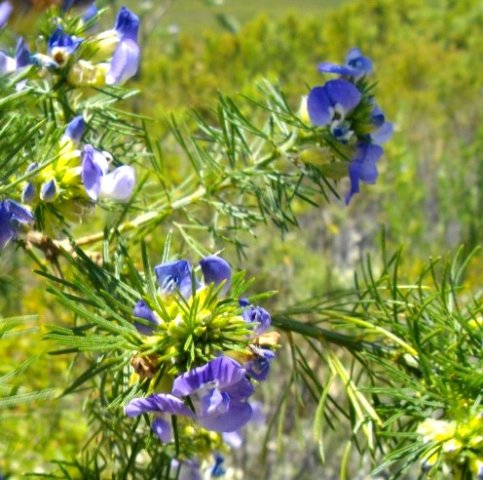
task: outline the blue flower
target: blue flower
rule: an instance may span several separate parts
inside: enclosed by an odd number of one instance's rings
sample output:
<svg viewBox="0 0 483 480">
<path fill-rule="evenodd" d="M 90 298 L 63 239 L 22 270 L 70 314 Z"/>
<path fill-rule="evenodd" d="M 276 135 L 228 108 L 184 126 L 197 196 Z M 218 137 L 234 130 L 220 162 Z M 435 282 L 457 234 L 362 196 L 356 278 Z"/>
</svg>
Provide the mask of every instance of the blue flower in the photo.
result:
<svg viewBox="0 0 483 480">
<path fill-rule="evenodd" d="M 375 128 L 374 131 L 370 134 L 370 138 L 373 143 L 379 145 L 388 141 L 391 137 L 393 133 L 393 123 L 385 121 L 385 115 L 377 104 L 374 104 L 371 115 L 372 122 Z"/>
<path fill-rule="evenodd" d="M 0 248 L 5 247 L 9 242 L 11 240 L 16 237 L 18 229 L 20 224 L 30 224 L 34 222 L 34 218 L 32 214 L 29 210 L 12 200 L 7 199 L 0 202 Z"/>
<path fill-rule="evenodd" d="M 30 52 L 23 39 L 20 37 L 17 41 L 16 47 L 15 54 L 14 58 L 8 56 L 2 52 L 0 52 L 0 75 L 1 75 L 18 71 L 32 63 L 31 58 Z"/>
<path fill-rule="evenodd" d="M 158 265 L 154 268 L 158 283 L 163 293 L 170 294 L 178 290 L 185 298 L 189 298 L 191 296 L 192 288 L 192 269 L 190 263 L 185 260 L 179 260 L 165 263 Z"/>
<path fill-rule="evenodd" d="M 102 197 L 108 198 L 117 201 L 125 201 L 129 200 L 133 190 L 135 182 L 135 172 L 133 168 L 129 166 L 121 166 L 108 173 L 109 164 L 106 154 L 98 151 L 90 145 L 85 145 L 83 153 L 82 168 L 81 177 L 87 194 L 91 199 L 95 201 Z"/>
<path fill-rule="evenodd" d="M 13 7 L 10 1 L 6 0 L 0 3 L 0 28 L 4 28 L 3 27 L 7 22 L 13 10 Z"/>
<path fill-rule="evenodd" d="M 177 290 L 187 299 L 191 297 L 192 291 L 192 268 L 190 263 L 186 260 L 178 260 L 158 265 L 154 268 L 158 283 L 164 294 L 171 294 Z M 201 269 L 203 274 L 204 284 L 207 285 L 213 283 L 217 286 L 224 282 L 224 285 L 221 293 L 224 294 L 229 287 L 229 283 L 231 278 L 231 268 L 227 262 L 220 257 L 214 256 L 209 256 L 203 258 L 200 262 Z M 199 288 L 200 284 L 195 280 L 195 289 Z"/>
<path fill-rule="evenodd" d="M 250 305 L 243 311 L 242 316 L 245 321 L 250 324 L 254 324 L 254 335 L 258 336 L 265 332 L 269 328 L 271 324 L 271 317 L 268 311 L 263 308 L 259 306 L 254 306 Z M 244 301 L 242 305 L 242 298 L 240 301 L 241 306 L 247 306 Z"/>
<path fill-rule="evenodd" d="M 253 411 L 247 400 L 254 393 L 254 388 L 246 377 L 245 369 L 233 359 L 225 356 L 221 356 L 204 365 L 179 376 L 174 381 L 172 393 L 179 397 L 190 396 L 195 408 L 197 421 L 206 429 L 221 432 L 228 432 L 238 430 L 250 420 Z"/>
<path fill-rule="evenodd" d="M 154 311 L 152 311 L 145 301 L 139 300 L 136 304 L 133 310 L 133 315 L 137 317 L 145 320 L 154 325 L 152 326 L 146 325 L 139 322 L 135 322 L 134 325 L 139 332 L 146 335 L 151 335 L 153 331 L 155 325 L 159 325 L 159 320 L 157 316 Z"/>
<path fill-rule="evenodd" d="M 64 66 L 72 54 L 78 47 L 83 40 L 65 33 L 59 25 L 48 40 L 48 53 L 49 55 L 58 67 Z"/>
<path fill-rule="evenodd" d="M 138 43 L 139 17 L 123 6 L 118 13 L 114 29 L 119 37 L 119 41 L 112 57 L 109 70 L 106 76 L 106 83 L 110 85 L 122 83 L 136 74 L 139 66 L 140 54 L 140 49 Z"/>
<path fill-rule="evenodd" d="M 270 363 L 275 357 L 275 353 L 268 349 L 260 348 L 252 346 L 252 350 L 255 355 L 254 359 L 245 364 L 245 368 L 248 375 L 258 381 L 265 381 L 268 376 L 270 369 Z"/>
<path fill-rule="evenodd" d="M 383 149 L 378 145 L 361 142 L 357 144 L 355 154 L 349 165 L 349 174 L 351 185 L 350 191 L 348 193 L 345 200 L 347 205 L 349 203 L 353 195 L 359 192 L 359 182 L 361 181 L 368 184 L 374 184 L 378 176 L 377 167 L 377 162 L 383 154 Z"/>
<path fill-rule="evenodd" d="M 209 256 L 203 258 L 200 262 L 201 269 L 203 274 L 204 282 L 206 284 L 214 283 L 217 286 L 224 282 L 224 285 L 222 290 L 222 294 L 225 294 L 229 287 L 231 276 L 231 267 L 225 260 L 217 256 Z"/>
<path fill-rule="evenodd" d="M 369 58 L 362 55 L 361 51 L 357 48 L 352 48 L 348 53 L 344 65 L 340 65 L 329 62 L 324 62 L 318 65 L 318 70 L 321 72 L 336 74 L 358 78 L 365 75 L 370 74 L 373 70 L 373 66 L 372 62 Z"/>
<path fill-rule="evenodd" d="M 145 413 L 156 413 L 152 428 L 160 439 L 165 442 L 169 441 L 172 435 L 170 424 L 165 418 L 165 414 L 188 416 L 197 420 L 205 429 L 221 432 L 229 432 L 237 430 L 247 423 L 252 415 L 252 409 L 247 400 L 254 390 L 250 382 L 246 377 L 245 370 L 234 360 L 228 357 L 221 356 L 200 367 L 194 369 L 179 376 L 174 380 L 172 394 L 155 394 L 145 398 L 132 399 L 125 408 L 126 415 L 135 416 Z M 190 397 L 191 403 L 194 407 L 194 412 L 186 406 L 180 397 Z"/>
<path fill-rule="evenodd" d="M 45 202 L 50 202 L 54 201 L 57 196 L 58 193 L 58 189 L 56 183 L 54 179 L 51 179 L 43 184 L 41 187 L 40 192 L 40 199 Z"/>
<path fill-rule="evenodd" d="M 348 81 L 343 79 L 330 80 L 323 86 L 313 88 L 309 93 L 307 100 L 307 107 L 311 123 L 317 126 L 325 126 L 331 124 L 340 124 L 357 106 L 361 102 L 362 95 L 355 85 Z"/>
<path fill-rule="evenodd" d="M 74 118 L 74 119 L 70 121 L 65 130 L 64 137 L 76 143 L 80 142 L 81 139 L 84 132 L 85 126 L 84 118 L 80 115 Z"/>
</svg>

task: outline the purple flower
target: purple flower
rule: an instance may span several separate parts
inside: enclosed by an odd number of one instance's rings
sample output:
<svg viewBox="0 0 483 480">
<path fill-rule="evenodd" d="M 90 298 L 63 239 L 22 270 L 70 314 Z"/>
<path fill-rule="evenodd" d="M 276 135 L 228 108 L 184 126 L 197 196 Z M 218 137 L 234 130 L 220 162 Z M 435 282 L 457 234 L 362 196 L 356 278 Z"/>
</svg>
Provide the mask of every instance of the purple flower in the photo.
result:
<svg viewBox="0 0 483 480">
<path fill-rule="evenodd" d="M 369 184 L 373 184 L 376 181 L 378 174 L 376 165 L 383 153 L 383 149 L 378 145 L 361 142 L 357 144 L 355 154 L 349 165 L 349 175 L 351 183 L 351 187 L 345 199 L 347 205 L 354 194 L 359 192 L 359 181 Z"/>
<path fill-rule="evenodd" d="M 225 294 L 229 287 L 231 276 L 231 266 L 223 259 L 216 256 L 209 256 L 203 258 L 200 262 L 201 269 L 203 274 L 204 282 L 206 284 L 214 283 L 216 286 L 225 281 L 221 294 Z"/>
<path fill-rule="evenodd" d="M 74 119 L 70 121 L 65 130 L 64 137 L 71 140 L 76 143 L 80 142 L 82 136 L 84 132 L 85 126 L 84 118 L 80 115 L 74 118 Z"/>
<path fill-rule="evenodd" d="M 248 375 L 258 381 L 265 381 L 268 376 L 270 369 L 270 363 L 275 357 L 275 353 L 268 349 L 256 348 L 252 346 L 253 352 L 255 354 L 255 358 L 249 362 L 245 364 L 245 367 Z"/>
<path fill-rule="evenodd" d="M 13 7 L 10 1 L 6 0 L 0 3 L 0 28 L 4 28 L 3 27 L 7 22 L 13 10 Z"/>
<path fill-rule="evenodd" d="M 170 422 L 165 418 L 167 414 L 187 416 L 193 418 L 195 414 L 178 398 L 169 394 L 155 394 L 145 398 L 138 398 L 131 400 L 125 408 L 126 415 L 132 417 L 140 415 L 144 413 L 156 413 L 152 424 L 152 428 L 161 441 L 168 442 L 172 439 L 172 431 Z"/>
<path fill-rule="evenodd" d="M 205 428 L 220 432 L 229 432 L 239 429 L 250 420 L 252 413 L 251 407 L 247 400 L 255 390 L 245 375 L 245 370 L 234 360 L 225 356 L 221 356 L 176 378 L 173 384 L 172 393 L 177 396 L 190 396 L 195 408 L 198 422 Z"/>
<path fill-rule="evenodd" d="M 109 70 L 106 76 L 106 83 L 110 85 L 122 83 L 136 74 L 138 69 L 140 57 L 140 49 L 138 43 L 139 18 L 128 9 L 123 6 L 118 13 L 115 26 L 115 30 L 120 39 L 112 57 Z"/>
<path fill-rule="evenodd" d="M 126 201 L 130 199 L 135 182 L 135 172 L 133 168 L 129 166 L 122 166 L 117 168 L 110 173 L 107 173 L 109 167 L 108 160 L 105 154 L 98 151 L 90 145 L 86 145 L 83 152 L 82 169 L 81 177 L 87 194 L 92 200 L 97 201 L 100 197 L 104 197 L 119 201 Z"/>
<path fill-rule="evenodd" d="M 355 109 L 361 100 L 362 96 L 360 92 L 355 85 L 345 79 L 330 80 L 323 86 L 313 88 L 309 93 L 307 100 L 307 105 L 310 121 L 317 126 L 325 126 L 332 123 L 339 124 Z"/>
<path fill-rule="evenodd" d="M 163 292 L 169 294 L 177 290 L 186 298 L 191 297 L 192 287 L 192 269 L 190 263 L 185 260 L 178 260 L 158 265 L 154 268 L 158 283 Z"/>
<path fill-rule="evenodd" d="M 30 224 L 34 222 L 34 218 L 31 212 L 13 200 L 7 199 L 0 202 L 0 248 L 5 247 L 9 242 L 11 240 L 16 237 L 19 225 L 22 224 Z"/>
<path fill-rule="evenodd" d="M 255 336 L 258 336 L 265 332 L 271 325 L 271 316 L 266 310 L 259 306 L 253 306 L 251 305 L 243 311 L 242 316 L 246 322 L 251 324 L 255 324 L 255 327 L 253 331 Z"/>
<path fill-rule="evenodd" d="M 372 61 L 367 57 L 363 56 L 361 52 L 358 48 L 352 48 L 346 56 L 345 65 L 340 65 L 329 62 L 324 62 L 318 65 L 318 70 L 321 72 L 336 74 L 358 78 L 371 73 L 373 69 Z"/>
<path fill-rule="evenodd" d="M 159 320 L 155 313 L 149 307 L 143 300 L 139 300 L 136 304 L 133 310 L 133 315 L 137 317 L 145 320 L 150 323 L 154 325 L 159 325 Z M 139 322 L 135 322 L 134 325 L 139 332 L 146 335 L 151 335 L 153 331 L 153 327 L 144 324 Z"/>
<path fill-rule="evenodd" d="M 30 52 L 23 39 L 20 37 L 17 41 L 15 53 L 15 57 L 13 58 L 8 56 L 2 52 L 0 52 L 0 75 L 13 72 L 18 71 L 25 67 L 31 63 L 31 57 Z"/>
<path fill-rule="evenodd" d="M 385 115 L 377 104 L 375 104 L 371 113 L 371 118 L 375 129 L 370 135 L 372 143 L 379 145 L 384 143 L 388 141 L 391 137 L 393 133 L 393 123 L 385 121 Z"/>
<path fill-rule="evenodd" d="M 78 47 L 83 40 L 65 33 L 59 25 L 54 32 L 49 38 L 48 43 L 48 53 L 59 68 L 65 65 L 69 57 Z"/>
<path fill-rule="evenodd" d="M 56 183 L 54 179 L 53 179 L 46 182 L 41 186 L 40 195 L 41 200 L 45 202 L 50 202 L 54 201 L 57 196 L 58 191 Z"/>
</svg>

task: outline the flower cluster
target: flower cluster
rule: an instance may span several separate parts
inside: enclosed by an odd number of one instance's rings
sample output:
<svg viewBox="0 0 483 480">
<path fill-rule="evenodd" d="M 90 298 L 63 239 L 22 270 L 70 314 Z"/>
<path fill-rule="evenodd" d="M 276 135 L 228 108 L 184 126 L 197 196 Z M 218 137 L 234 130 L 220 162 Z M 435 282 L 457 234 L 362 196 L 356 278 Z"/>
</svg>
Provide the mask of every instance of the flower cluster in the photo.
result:
<svg viewBox="0 0 483 480">
<path fill-rule="evenodd" d="M 61 78 L 73 86 L 99 86 L 121 84 L 135 75 L 138 69 L 140 57 L 140 49 L 138 43 L 139 18 L 126 7 L 122 7 L 118 13 L 114 28 L 101 33 L 87 37 L 72 35 L 66 32 L 61 18 L 59 16 L 57 25 L 47 40 L 46 51 L 32 53 L 20 38 L 14 58 L 0 52 L 0 74 L 16 72 L 28 65 L 38 66 L 40 76 L 51 74 Z M 84 23 L 96 14 L 95 5 L 91 5 L 78 26 L 79 31 L 85 31 Z M 11 11 L 11 7 L 7 1 L 0 5 L 0 21 L 6 22 Z M 68 9 L 74 2 L 64 2 L 64 10 Z"/>
<path fill-rule="evenodd" d="M 35 162 L 30 164 L 25 172 L 28 178 L 23 188 L 22 195 L 22 202 L 31 205 L 35 208 L 41 205 L 53 205 L 67 218 L 73 214 L 77 216 L 82 208 L 87 208 L 100 198 L 105 198 L 121 202 L 129 200 L 135 184 L 135 170 L 130 166 L 121 166 L 114 169 L 109 173 L 109 168 L 112 158 L 109 153 L 96 150 L 92 145 L 88 144 L 81 147 L 80 143 L 85 129 L 85 123 L 82 116 L 76 116 L 67 126 L 64 134 L 59 142 L 57 155 L 45 166 L 41 167 Z"/>
<path fill-rule="evenodd" d="M 450 470 L 454 473 L 462 468 L 467 468 L 478 478 L 483 478 L 483 412 L 478 415 L 474 415 L 461 422 L 443 420 L 427 419 L 418 426 L 417 432 L 422 438 L 427 447 L 423 462 L 424 470 L 443 468 L 443 470 Z"/>
<path fill-rule="evenodd" d="M 168 416 L 176 416 L 181 433 L 187 429 L 192 437 L 197 432 L 236 432 L 252 419 L 253 409 L 250 398 L 254 392 L 253 382 L 266 380 L 271 362 L 275 355 L 264 338 L 271 323 L 270 314 L 261 307 L 252 305 L 245 299 L 232 299 L 226 296 L 230 288 L 231 278 L 231 269 L 228 263 L 220 257 L 210 255 L 199 262 L 204 281 L 198 281 L 189 262 L 182 260 L 162 264 L 154 267 L 159 290 L 155 299 L 139 300 L 134 307 L 135 327 L 145 339 L 145 354 L 136 355 L 133 361 L 137 380 L 150 379 L 163 375 L 161 392 L 142 398 L 134 398 L 125 406 L 125 413 L 129 416 L 135 416 L 145 413 L 153 414 L 152 430 L 164 442 L 170 442 L 174 436 Z"/>
<path fill-rule="evenodd" d="M 393 129 L 392 123 L 385 121 L 385 116 L 370 92 L 371 88 L 367 85 L 366 76 L 372 72 L 373 68 L 372 61 L 361 53 L 359 49 L 355 48 L 349 51 L 344 65 L 339 65 L 327 62 L 321 63 L 318 68 L 320 72 L 341 75 L 338 79 L 330 80 L 323 85 L 312 88 L 305 100 L 305 107 L 310 121 L 315 127 L 327 127 L 332 141 L 347 147 L 351 158 L 348 168 L 348 172 L 351 184 L 350 190 L 346 196 L 346 203 L 349 203 L 353 195 L 359 191 L 359 182 L 371 184 L 375 182 L 378 176 L 377 163 L 383 153 L 381 145 L 391 137 Z"/>
</svg>

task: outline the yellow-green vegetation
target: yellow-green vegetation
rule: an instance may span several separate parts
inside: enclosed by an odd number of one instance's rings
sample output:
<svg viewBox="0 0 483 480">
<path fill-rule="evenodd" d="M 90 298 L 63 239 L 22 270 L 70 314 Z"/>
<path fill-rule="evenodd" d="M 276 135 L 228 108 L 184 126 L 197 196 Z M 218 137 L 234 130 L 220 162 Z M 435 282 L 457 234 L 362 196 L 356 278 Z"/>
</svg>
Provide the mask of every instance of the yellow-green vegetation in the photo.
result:
<svg viewBox="0 0 483 480">
<path fill-rule="evenodd" d="M 267 14 L 241 26 L 236 32 L 200 29 L 197 17 L 178 18 L 174 9 L 146 39 L 142 71 L 133 86 L 142 92 L 131 103 L 136 112 L 153 117 L 156 122 L 152 128 L 153 136 L 166 136 L 165 121 L 171 114 L 186 118 L 187 108 L 195 108 L 216 122 L 216 115 L 210 110 L 218 91 L 231 95 L 257 95 L 256 81 L 265 77 L 279 82 L 295 111 L 303 94 L 327 78 L 317 72 L 317 63 L 325 60 L 340 61 L 349 47 L 357 46 L 374 61 L 377 73 L 377 95 L 382 108 L 396 125 L 396 133 L 380 163 L 378 184 L 364 188 L 348 209 L 339 200 L 323 211 L 301 207 L 300 231 L 290 231 L 282 241 L 266 229 L 258 233 L 257 247 L 249 251 L 254 269 L 265 264 L 265 272 L 257 271 L 258 279 L 267 289 L 280 291 L 278 306 L 349 284 L 362 249 L 376 247 L 381 224 L 385 225 L 388 246 L 406 244 L 408 253 L 404 267 L 408 272 L 417 270 L 425 257 L 441 254 L 463 243 L 468 251 L 480 242 L 482 210 L 479 190 L 483 174 L 479 157 L 483 146 L 483 128 L 480 121 L 483 42 L 483 13 L 480 0 L 355 0 L 332 10 L 321 9 L 315 0 L 304 14 L 282 15 L 279 7 L 276 20 Z M 82 417 L 83 393 L 54 403 L 38 401 L 10 410 L 0 408 L 0 470 L 27 470 L 47 465 L 48 460 L 65 458 L 77 451 L 86 439 L 87 419 Z M 0 258 L 0 311 L 6 315 L 34 313 L 38 315 L 14 334 L 1 336 L 0 376 L 34 355 L 44 353 L 53 347 L 42 339 L 44 321 L 53 317 L 59 324 L 70 315 L 57 306 L 24 265 L 13 265 Z M 44 356 L 7 383 L 9 395 L 42 388 L 66 387 L 69 371 L 77 361 L 59 356 Z M 183 27 L 181 33 L 168 33 L 168 23 L 178 23 Z M 169 160 L 176 178 L 176 152 L 169 151 Z M 477 283 L 477 264 L 468 280 Z M 13 277 L 24 279 L 21 284 L 12 282 Z M 244 21 L 247 9 L 238 17 Z M 191 30 L 189 22 L 198 23 Z"/>
</svg>

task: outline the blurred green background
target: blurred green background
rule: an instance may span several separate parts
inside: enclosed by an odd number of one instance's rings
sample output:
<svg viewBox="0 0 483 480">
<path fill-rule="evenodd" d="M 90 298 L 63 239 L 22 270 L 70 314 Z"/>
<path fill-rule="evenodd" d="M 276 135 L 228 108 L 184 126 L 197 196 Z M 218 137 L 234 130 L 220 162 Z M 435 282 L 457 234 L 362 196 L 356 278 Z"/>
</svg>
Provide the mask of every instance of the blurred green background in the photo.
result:
<svg viewBox="0 0 483 480">
<path fill-rule="evenodd" d="M 260 229 L 241 266 L 257 274 L 258 289 L 278 289 L 277 308 L 311 296 L 350 286 L 358 261 L 369 252 L 377 252 L 381 226 L 385 228 L 389 249 L 404 244 L 405 268 L 409 276 L 429 256 L 444 255 L 463 243 L 467 252 L 481 242 L 482 204 L 481 200 L 483 131 L 480 115 L 482 108 L 483 6 L 479 0 L 345 0 L 227 0 L 222 3 L 197 0 L 180 0 L 173 2 L 126 2 L 143 17 L 143 66 L 137 79 L 129 85 L 141 91 L 130 107 L 153 118 L 152 132 L 161 139 L 166 134 L 165 119 L 172 114 L 182 116 L 193 107 L 209 117 L 218 91 L 235 96 L 242 94 L 257 96 L 256 81 L 265 77 L 280 84 L 293 108 L 297 110 L 302 94 L 329 78 L 317 73 L 316 64 L 325 60 L 340 62 L 350 47 L 357 46 L 375 61 L 378 101 L 390 120 L 395 121 L 396 131 L 379 166 L 380 175 L 376 186 L 364 186 L 348 208 L 338 199 L 320 209 L 299 206 L 300 229 L 289 232 L 283 240 L 271 227 Z M 81 414 L 84 398 L 70 397 L 51 403 L 38 402 L 21 407 L 0 409 L 0 471 L 49 470 L 48 460 L 67 458 L 79 451 L 90 428 Z M 0 260 L 0 311 L 5 315 L 38 313 L 27 330 L 2 338 L 0 374 L 7 372 L 32 355 L 48 351 L 51 347 L 42 340 L 42 327 L 51 318 L 68 318 L 68 314 L 53 306 L 43 288 L 25 266 L 25 258 L 4 256 Z M 44 356 L 13 381 L 13 392 L 64 386 L 75 363 L 66 358 Z M 316 478 L 297 474 L 298 464 L 287 468 L 288 457 L 279 466 L 272 456 L 272 478 Z M 315 457 L 304 458 L 305 447 L 295 448 L 294 455 L 300 462 L 314 462 L 312 473 L 317 472 Z M 310 412 L 306 412 L 301 425 L 292 427 L 303 433 L 304 423 L 311 424 Z M 469 281 L 478 282 L 478 266 L 474 267 Z M 321 478 L 333 478 L 324 469 Z M 344 193 L 349 185 L 343 184 L 339 190 Z"/>
</svg>

